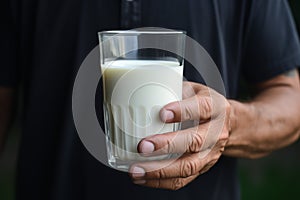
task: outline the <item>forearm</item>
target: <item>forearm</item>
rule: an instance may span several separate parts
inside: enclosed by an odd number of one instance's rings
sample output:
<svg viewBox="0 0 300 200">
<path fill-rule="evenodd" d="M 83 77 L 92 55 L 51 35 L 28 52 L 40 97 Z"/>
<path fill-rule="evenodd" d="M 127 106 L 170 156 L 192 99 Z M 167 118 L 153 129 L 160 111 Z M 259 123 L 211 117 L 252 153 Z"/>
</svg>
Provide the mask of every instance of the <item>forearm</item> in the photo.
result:
<svg viewBox="0 0 300 200">
<path fill-rule="evenodd" d="M 231 127 L 232 127 L 224 155 L 227 155 L 237 157 L 254 158 L 261 157 L 268 154 L 273 151 L 289 145 L 298 140 L 300 132 L 300 96 L 299 87 L 292 87 L 289 85 L 279 84 L 275 86 L 265 89 L 250 102 L 244 103 L 232 100 L 230 102 L 232 108 L 231 119 Z"/>
<path fill-rule="evenodd" d="M 4 146 L 6 137 L 9 127 L 11 123 L 12 114 L 13 96 L 13 89 L 8 88 L 4 88 L 0 87 L 0 154 L 3 150 Z"/>
</svg>

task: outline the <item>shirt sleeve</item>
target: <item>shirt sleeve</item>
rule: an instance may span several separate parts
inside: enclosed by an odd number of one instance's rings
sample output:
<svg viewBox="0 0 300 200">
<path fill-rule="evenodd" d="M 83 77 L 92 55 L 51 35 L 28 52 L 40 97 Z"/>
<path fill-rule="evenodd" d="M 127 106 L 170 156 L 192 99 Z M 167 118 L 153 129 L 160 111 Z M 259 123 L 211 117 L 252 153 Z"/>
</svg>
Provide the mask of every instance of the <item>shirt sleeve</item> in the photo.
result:
<svg viewBox="0 0 300 200">
<path fill-rule="evenodd" d="M 245 37 L 242 67 L 243 74 L 247 81 L 254 83 L 260 82 L 269 79 L 286 71 L 300 66 L 300 47 L 298 35 L 294 20 L 288 2 L 284 0 L 258 0 L 253 2 L 252 8 L 249 16 L 247 28 L 245 30 Z"/>
<path fill-rule="evenodd" d="M 1 20 L 0 42 L 0 86 L 10 87 L 14 87 L 18 84 L 17 56 L 17 40 L 16 27 L 13 18 L 10 5 L 8 0 L 3 0 L 0 4 L 0 22 Z"/>
</svg>

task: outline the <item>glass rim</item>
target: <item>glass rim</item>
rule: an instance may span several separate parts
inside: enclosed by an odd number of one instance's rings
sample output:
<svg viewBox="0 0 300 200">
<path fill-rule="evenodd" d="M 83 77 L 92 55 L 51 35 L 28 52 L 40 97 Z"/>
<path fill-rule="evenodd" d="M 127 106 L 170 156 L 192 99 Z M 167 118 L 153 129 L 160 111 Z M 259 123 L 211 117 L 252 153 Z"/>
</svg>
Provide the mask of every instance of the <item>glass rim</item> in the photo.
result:
<svg viewBox="0 0 300 200">
<path fill-rule="evenodd" d="M 168 34 L 186 34 L 186 31 L 182 30 L 163 29 L 161 30 L 152 29 L 146 30 L 141 30 L 135 29 L 137 30 L 131 29 L 133 30 L 109 30 L 99 31 L 98 33 L 99 35 L 106 34 L 115 34 L 130 35 L 134 35 L 147 34 L 156 35 L 163 34 L 161 35 Z"/>
</svg>

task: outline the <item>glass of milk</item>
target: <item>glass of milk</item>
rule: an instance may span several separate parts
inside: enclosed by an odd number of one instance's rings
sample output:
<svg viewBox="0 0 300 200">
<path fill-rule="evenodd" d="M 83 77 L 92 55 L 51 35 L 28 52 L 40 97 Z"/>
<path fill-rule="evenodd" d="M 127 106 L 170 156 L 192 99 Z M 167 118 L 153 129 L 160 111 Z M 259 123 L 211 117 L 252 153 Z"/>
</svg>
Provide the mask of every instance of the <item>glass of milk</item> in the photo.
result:
<svg viewBox="0 0 300 200">
<path fill-rule="evenodd" d="M 137 152 L 137 146 L 140 140 L 150 135 L 159 134 L 176 131 L 180 128 L 180 123 L 165 123 L 160 119 L 159 114 L 162 107 L 171 102 L 182 100 L 182 87 L 184 60 L 185 38 L 185 32 L 183 31 L 155 28 L 141 28 L 143 29 L 125 30 L 112 30 L 99 32 L 100 64 L 102 79 L 103 102 L 106 139 L 108 162 L 114 169 L 127 170 L 132 163 L 161 159 L 168 159 L 171 155 L 150 156 L 144 157 Z"/>
</svg>

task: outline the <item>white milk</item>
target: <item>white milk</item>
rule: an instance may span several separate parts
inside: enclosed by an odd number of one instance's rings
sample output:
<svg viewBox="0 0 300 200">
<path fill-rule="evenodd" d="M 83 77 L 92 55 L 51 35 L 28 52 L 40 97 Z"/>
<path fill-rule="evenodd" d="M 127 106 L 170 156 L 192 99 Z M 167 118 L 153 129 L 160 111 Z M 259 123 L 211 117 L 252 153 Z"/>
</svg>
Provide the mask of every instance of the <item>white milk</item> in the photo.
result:
<svg viewBox="0 0 300 200">
<path fill-rule="evenodd" d="M 181 100 L 182 95 L 183 65 L 179 66 L 178 62 L 153 60 L 119 60 L 107 63 L 101 68 L 103 75 L 104 109 L 106 119 L 105 128 L 108 135 L 109 155 L 110 162 L 116 162 L 116 160 L 126 161 L 135 160 L 144 160 L 145 158 L 140 156 L 137 152 L 137 145 L 140 140 L 149 135 L 174 131 L 178 128 L 178 124 L 166 124 L 161 121 L 159 115 L 160 109 L 165 105 L 171 102 Z"/>
</svg>

